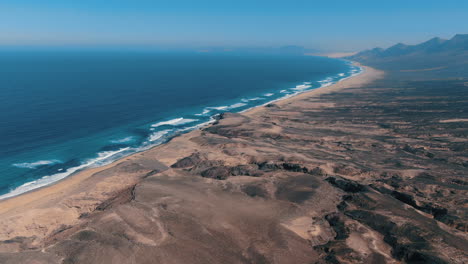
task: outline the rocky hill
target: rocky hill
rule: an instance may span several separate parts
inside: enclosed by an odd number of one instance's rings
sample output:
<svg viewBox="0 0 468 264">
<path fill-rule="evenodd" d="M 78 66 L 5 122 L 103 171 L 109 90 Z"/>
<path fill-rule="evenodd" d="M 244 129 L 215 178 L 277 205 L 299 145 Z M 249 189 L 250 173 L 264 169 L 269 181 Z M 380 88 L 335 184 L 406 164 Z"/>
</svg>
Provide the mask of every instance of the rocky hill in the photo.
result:
<svg viewBox="0 0 468 264">
<path fill-rule="evenodd" d="M 436 37 L 417 45 L 407 45 L 400 43 L 386 49 L 378 48 L 363 51 L 349 57 L 349 59 L 382 69 L 392 71 L 399 72 L 401 76 L 407 76 L 422 78 L 451 78 L 468 77 L 468 34 L 458 34 L 449 40 L 442 39 Z"/>
</svg>

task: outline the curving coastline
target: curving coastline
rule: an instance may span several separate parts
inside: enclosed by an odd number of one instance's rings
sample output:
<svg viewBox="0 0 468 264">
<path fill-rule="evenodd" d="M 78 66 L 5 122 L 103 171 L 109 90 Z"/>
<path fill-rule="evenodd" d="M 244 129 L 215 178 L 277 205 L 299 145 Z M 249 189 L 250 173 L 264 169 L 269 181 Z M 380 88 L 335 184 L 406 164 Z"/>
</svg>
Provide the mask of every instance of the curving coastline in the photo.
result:
<svg viewBox="0 0 468 264">
<path fill-rule="evenodd" d="M 0 241 L 14 241 L 6 244 L 0 242 L 0 252 L 23 252 L 22 248 L 30 248 L 26 256 L 53 263 L 48 252 L 76 246 L 67 245 L 69 237 L 84 230 L 95 229 L 94 224 L 100 223 L 102 231 L 109 234 L 124 232 L 128 240 L 144 247 L 158 247 L 174 243 L 180 252 L 187 252 L 188 247 L 198 247 L 192 242 L 180 244 L 178 237 L 196 238 L 204 234 L 196 234 L 199 225 L 213 230 L 224 229 L 235 239 L 252 239 L 240 234 L 251 234 L 256 241 L 260 236 L 270 243 L 265 250 L 276 253 L 275 239 L 268 237 L 270 233 L 262 227 L 279 228 L 285 239 L 297 245 L 277 254 L 299 261 L 317 259 L 316 254 L 310 251 L 307 232 L 303 223 L 304 217 L 315 213 L 307 212 L 316 206 L 308 203 L 292 210 L 291 204 L 282 199 L 291 199 L 299 203 L 310 196 L 290 196 L 287 186 L 294 183 L 284 182 L 284 186 L 276 191 L 281 199 L 254 199 L 258 195 L 267 195 L 252 187 L 244 189 L 253 184 L 264 182 L 268 186 L 274 182 L 282 183 L 288 179 L 274 171 L 280 167 L 263 167 L 264 173 L 250 166 L 264 166 L 264 158 L 274 163 L 277 159 L 282 160 L 286 175 L 296 170 L 294 164 L 305 157 L 296 141 L 303 137 L 303 132 L 288 131 L 288 122 L 296 122 L 296 115 L 323 109 L 334 103 L 319 101 L 321 96 L 337 93 L 344 89 L 361 87 L 383 76 L 383 72 L 363 66 L 366 70 L 361 74 L 329 86 L 309 91 L 263 106 L 254 108 L 241 114 L 226 114 L 219 122 L 178 136 L 166 143 L 142 152 L 134 154 L 102 167 L 83 170 L 56 183 L 0 202 Z M 328 196 L 322 202 L 335 201 L 336 192 L 320 182 L 320 195 Z M 160 252 L 167 256 L 180 258 L 179 262 L 188 261 L 185 253 L 180 255 L 167 248 Z M 237 252 L 234 259 L 228 254 L 216 260 L 239 261 Z M 329 239 L 328 228 L 320 224 L 316 227 L 324 230 L 323 239 Z M 217 242 L 222 237 L 216 237 L 213 241 L 213 250 L 222 245 Z M 155 222 L 157 227 L 155 238 L 151 232 Z M 226 179 L 226 172 L 239 176 Z M 188 223 L 184 219 L 189 215 L 193 222 Z M 152 210 L 153 199 L 159 200 Z M 146 231 L 140 229 L 151 222 Z M 250 195 L 241 195 L 239 188 Z M 301 176 L 295 179 L 302 181 L 307 180 Z M 275 140 L 281 140 L 281 145 L 276 145 Z M 144 220 L 148 217 L 157 217 L 152 220 Z M 332 204 L 323 208 L 335 208 Z M 87 259 L 94 254 L 85 254 Z M 258 177 L 260 172 L 266 177 Z M 306 190 L 309 183 L 304 182 Z M 314 180 L 313 186 L 319 183 Z M 119 257 L 126 258 L 125 254 Z"/>
<path fill-rule="evenodd" d="M 205 107 L 202 112 L 197 114 L 156 122 L 150 125 L 150 130 L 153 132 L 148 135 L 148 139 L 137 146 L 126 146 L 119 149 L 99 152 L 96 157 L 87 159 L 82 162 L 78 165 L 64 169 L 61 168 L 60 171 L 23 184 L 13 189 L 6 193 L 0 195 L 0 201 L 20 195 L 54 184 L 83 170 L 108 165 L 132 154 L 141 152 L 162 144 L 175 137 L 192 130 L 197 129 L 210 124 L 214 122 L 214 116 L 229 111 L 245 113 L 255 108 L 296 96 L 312 90 L 322 89 L 329 86 L 361 74 L 365 69 L 350 61 L 342 60 L 350 65 L 348 73 L 339 73 L 317 81 L 318 87 L 314 86 L 311 82 L 305 82 L 292 88 L 282 90 L 279 92 L 262 94 L 261 97 L 245 98 L 237 102 L 230 105 L 209 107 Z M 61 164 L 61 160 L 42 160 L 34 162 L 13 164 L 13 166 L 20 168 L 28 168 L 33 169 L 39 166 Z M 134 139 L 131 135 L 124 138 L 110 140 L 111 143 L 118 144 L 132 142 Z M 191 116 L 196 116 L 201 119 L 195 119 Z M 250 101 L 255 105 L 249 106 Z M 277 98 L 269 100 L 271 96 Z"/>
<path fill-rule="evenodd" d="M 90 165 L 86 164 L 78 168 L 73 172 L 52 182 L 44 184 L 36 188 L 15 193 L 11 192 L 4 195 L 0 196 L 0 213 L 7 211 L 15 206 L 12 205 L 18 202 L 24 204 L 44 196 L 49 192 L 55 192 L 80 180 L 87 178 L 93 174 L 110 168 L 121 161 L 126 161 L 147 151 L 149 151 L 168 143 L 161 143 L 133 154 L 114 160 L 108 164 L 98 167 L 84 169 Z M 241 111 L 242 114 L 249 115 L 254 114 L 260 111 L 265 111 L 265 106 L 272 103 L 285 104 L 304 97 L 318 95 L 325 93 L 337 91 L 349 85 L 360 85 L 371 81 L 376 78 L 380 78 L 381 72 L 366 66 L 360 64 L 356 62 L 351 63 L 360 68 L 360 71 L 339 80 L 335 83 L 326 82 L 322 87 L 299 91 L 293 94 L 287 95 L 282 97 L 248 109 Z M 210 125 L 214 120 L 201 124 L 192 128 L 195 129 Z M 179 134 L 175 137 L 188 137 L 191 135 L 183 134 Z M 192 133 L 197 131 L 187 132 Z"/>
<path fill-rule="evenodd" d="M 209 125 L 173 138 L 169 142 L 119 160 L 104 167 L 84 170 L 53 185 L 0 202 L 0 262 L 9 264 L 32 263 L 48 264 L 79 263 L 113 264 L 118 263 L 326 263 L 468 263 L 466 208 L 462 206 L 466 196 L 466 131 L 466 78 L 433 79 L 434 75 L 411 75 L 409 79 L 402 78 L 402 71 L 384 67 L 384 72 L 367 67 L 362 74 L 335 84 L 270 103 L 241 113 L 225 113 Z M 182 123 L 192 124 L 189 119 L 175 118 L 152 123 L 155 128 L 165 129 L 167 124 Z M 42 160 L 34 164 L 17 164 L 21 166 L 34 166 L 48 161 Z M 133 139 L 122 137 L 116 140 L 129 141 Z"/>
</svg>

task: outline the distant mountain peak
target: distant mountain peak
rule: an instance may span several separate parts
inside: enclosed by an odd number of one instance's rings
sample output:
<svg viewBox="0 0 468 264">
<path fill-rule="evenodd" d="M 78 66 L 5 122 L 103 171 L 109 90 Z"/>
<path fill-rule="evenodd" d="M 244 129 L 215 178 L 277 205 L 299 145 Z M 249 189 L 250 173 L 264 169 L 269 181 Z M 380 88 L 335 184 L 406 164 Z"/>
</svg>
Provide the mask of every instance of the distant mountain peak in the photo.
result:
<svg viewBox="0 0 468 264">
<path fill-rule="evenodd" d="M 399 48 L 406 47 L 408 46 L 404 44 L 400 42 L 401 43 L 398 43 L 395 45 L 389 48 Z"/>
<path fill-rule="evenodd" d="M 442 43 L 448 40 L 444 39 L 443 39 L 439 37 L 436 37 L 432 38 L 429 40 L 421 44 L 430 43 Z"/>
<path fill-rule="evenodd" d="M 447 49 L 460 50 L 468 50 L 468 34 L 456 34 L 452 39 L 448 40 L 445 44 Z"/>
<path fill-rule="evenodd" d="M 455 39 L 468 39 L 468 34 L 456 34 L 452 39 L 452 40 Z"/>
<path fill-rule="evenodd" d="M 371 51 L 382 51 L 385 49 L 378 47 L 371 49 Z"/>
<path fill-rule="evenodd" d="M 419 50 L 423 52 L 427 52 L 436 51 L 441 49 L 443 43 L 447 42 L 447 40 L 437 37 L 435 37 L 431 39 L 418 45 L 415 45 L 415 50 Z"/>
<path fill-rule="evenodd" d="M 449 53 L 456 53 L 468 51 L 468 34 L 458 34 L 449 40 L 447 40 L 437 37 L 435 37 L 427 41 L 420 44 L 414 45 L 408 45 L 401 43 L 392 46 L 386 49 L 375 48 L 358 53 L 350 58 L 353 59 L 360 58 L 371 59 L 393 57 L 397 57 L 404 56 L 412 54 L 426 54 Z"/>
<path fill-rule="evenodd" d="M 464 77 L 468 78 L 468 34 L 458 34 L 449 39 L 443 39 L 438 37 L 434 37 L 422 43 L 414 45 L 406 45 L 401 42 L 386 49 L 376 48 L 360 52 L 347 58 L 364 64 L 397 74 L 402 77 L 407 76 L 422 78 L 443 78 Z"/>
<path fill-rule="evenodd" d="M 458 34 L 453 37 L 453 38 L 448 41 L 453 42 L 458 42 L 456 43 L 464 42 L 468 42 L 468 34 Z"/>
</svg>

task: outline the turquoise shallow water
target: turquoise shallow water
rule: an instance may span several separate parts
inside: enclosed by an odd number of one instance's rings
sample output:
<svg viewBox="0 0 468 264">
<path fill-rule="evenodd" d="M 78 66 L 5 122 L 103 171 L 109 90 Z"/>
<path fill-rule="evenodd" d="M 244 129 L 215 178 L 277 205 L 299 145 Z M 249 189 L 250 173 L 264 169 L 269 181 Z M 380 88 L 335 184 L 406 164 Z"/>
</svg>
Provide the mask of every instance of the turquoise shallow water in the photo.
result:
<svg viewBox="0 0 468 264">
<path fill-rule="evenodd" d="M 336 82 L 359 72 L 359 68 L 345 61 L 320 57 L 265 55 L 129 52 L 64 52 L 29 51 L 15 52 L 0 52 L 0 177 L 0 198 L 10 197 L 51 183 L 87 167 L 104 165 L 126 155 L 143 150 L 166 141 L 175 135 L 189 131 L 211 120 L 214 115 L 227 111 L 238 112 L 275 100 Z"/>
</svg>

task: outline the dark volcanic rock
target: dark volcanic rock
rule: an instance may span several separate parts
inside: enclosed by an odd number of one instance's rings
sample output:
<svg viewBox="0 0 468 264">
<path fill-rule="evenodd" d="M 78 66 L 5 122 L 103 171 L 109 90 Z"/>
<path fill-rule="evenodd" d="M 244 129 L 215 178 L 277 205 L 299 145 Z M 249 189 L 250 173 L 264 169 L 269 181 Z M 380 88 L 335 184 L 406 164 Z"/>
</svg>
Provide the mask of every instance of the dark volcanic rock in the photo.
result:
<svg viewBox="0 0 468 264">
<path fill-rule="evenodd" d="M 299 165 L 300 164 L 287 163 L 283 163 L 282 165 L 283 169 L 288 171 L 297 172 L 308 173 L 308 169 Z"/>
<path fill-rule="evenodd" d="M 203 177 L 221 180 L 223 180 L 227 179 L 230 175 L 230 170 L 228 167 L 222 166 L 216 166 L 218 167 L 213 167 L 201 172 L 201 176 Z"/>
<path fill-rule="evenodd" d="M 356 193 L 359 192 L 365 191 L 365 186 L 350 180 L 337 178 L 333 177 L 330 177 L 326 179 L 329 183 L 341 189 L 346 192 Z"/>
<path fill-rule="evenodd" d="M 239 175 L 246 176 L 252 176 L 257 177 L 263 174 L 262 173 L 262 172 L 258 170 L 258 166 L 254 165 L 239 165 L 230 168 L 230 175 L 233 176 L 241 176 Z"/>
<path fill-rule="evenodd" d="M 313 169 L 308 172 L 310 174 L 320 176 L 325 176 L 327 175 L 325 171 L 319 167 L 317 167 Z"/>
<path fill-rule="evenodd" d="M 349 235 L 349 230 L 346 226 L 344 222 L 343 217 L 340 213 L 331 213 L 333 214 L 326 215 L 325 218 L 336 233 L 337 234 L 335 238 L 336 239 L 341 239 L 339 240 L 345 239 L 350 236 Z"/>
<path fill-rule="evenodd" d="M 293 172 L 309 173 L 307 168 L 300 165 L 300 164 L 284 162 L 284 163 L 264 162 L 257 164 L 259 169 L 265 171 L 270 171 L 283 170 Z"/>
<path fill-rule="evenodd" d="M 183 168 L 192 167 L 199 163 L 202 160 L 201 155 L 200 153 L 193 153 L 193 154 L 187 157 L 182 158 L 172 165 L 170 166 L 173 168 Z"/>
<path fill-rule="evenodd" d="M 265 107 L 270 108 L 274 108 L 278 109 L 281 108 L 277 105 L 273 103 L 268 103 L 270 104 L 265 105 Z"/>
<path fill-rule="evenodd" d="M 274 171 L 283 169 L 284 168 L 280 165 L 275 163 L 269 162 L 263 162 L 258 164 L 259 169 L 265 171 Z"/>
<path fill-rule="evenodd" d="M 352 218 L 364 223 L 385 236 L 384 240 L 393 247 L 393 255 L 398 259 L 400 259 L 408 263 L 448 263 L 430 252 L 431 250 L 430 242 L 420 235 L 423 233 L 418 227 L 408 224 L 401 226 L 397 226 L 395 223 L 391 222 L 389 218 L 367 211 L 354 210 L 345 213 Z"/>
</svg>

